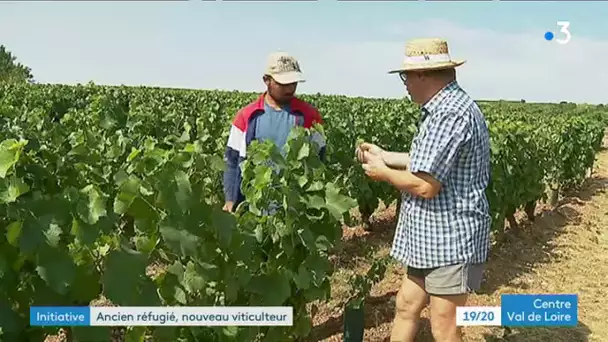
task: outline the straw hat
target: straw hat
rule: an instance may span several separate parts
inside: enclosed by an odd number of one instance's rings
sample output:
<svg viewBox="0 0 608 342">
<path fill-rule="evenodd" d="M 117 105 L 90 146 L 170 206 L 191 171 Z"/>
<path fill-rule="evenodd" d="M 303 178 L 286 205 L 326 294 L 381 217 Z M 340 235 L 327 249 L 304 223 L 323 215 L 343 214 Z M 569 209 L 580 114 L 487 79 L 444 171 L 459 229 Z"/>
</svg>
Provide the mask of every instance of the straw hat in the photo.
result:
<svg viewBox="0 0 608 342">
<path fill-rule="evenodd" d="M 398 73 L 406 71 L 411 71 L 434 70 L 454 68 L 464 64 L 466 60 L 452 60 L 449 54 L 447 41 L 436 38 L 425 38 L 421 39 L 415 39 L 406 43 L 405 48 L 405 58 L 402 66 L 397 69 L 389 71 L 389 73 Z"/>
</svg>

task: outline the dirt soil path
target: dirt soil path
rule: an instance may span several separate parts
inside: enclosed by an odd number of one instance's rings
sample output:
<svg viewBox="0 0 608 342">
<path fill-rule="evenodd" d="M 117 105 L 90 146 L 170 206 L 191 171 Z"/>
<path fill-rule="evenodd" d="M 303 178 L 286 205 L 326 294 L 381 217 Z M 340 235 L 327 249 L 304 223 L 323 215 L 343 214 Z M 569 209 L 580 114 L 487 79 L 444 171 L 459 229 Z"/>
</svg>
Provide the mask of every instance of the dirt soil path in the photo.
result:
<svg viewBox="0 0 608 342">
<path fill-rule="evenodd" d="M 470 305 L 489 306 L 500 306 L 500 294 L 511 293 L 574 293 L 579 295 L 579 325 L 574 328 L 536 328 L 514 329 L 510 332 L 498 327 L 468 327 L 464 329 L 464 341 L 537 341 L 564 342 L 591 341 L 608 342 L 608 217 L 608 151 L 605 147 L 598 155 L 592 175 L 575 194 L 568 194 L 554 209 L 538 208 L 534 223 L 521 221 L 521 232 L 508 234 L 508 241 L 493 249 L 482 290 L 470 298 Z M 342 308 L 349 289 L 346 279 L 349 274 L 366 271 L 374 257 L 388 254 L 395 224 L 395 207 L 384 210 L 376 217 L 373 230 L 368 235 L 356 230 L 348 231 L 352 236 L 345 243 L 344 249 L 336 258 L 336 272 L 333 279 L 332 300 L 328 303 L 321 305 L 313 320 L 315 325 L 310 341 L 342 341 Z M 394 311 L 394 298 L 403 275 L 403 269 L 395 264 L 387 272 L 386 278 L 374 287 L 366 307 L 366 328 L 364 340 L 372 342 L 389 342 L 390 329 Z M 426 308 L 417 341 L 432 341 Z"/>
</svg>

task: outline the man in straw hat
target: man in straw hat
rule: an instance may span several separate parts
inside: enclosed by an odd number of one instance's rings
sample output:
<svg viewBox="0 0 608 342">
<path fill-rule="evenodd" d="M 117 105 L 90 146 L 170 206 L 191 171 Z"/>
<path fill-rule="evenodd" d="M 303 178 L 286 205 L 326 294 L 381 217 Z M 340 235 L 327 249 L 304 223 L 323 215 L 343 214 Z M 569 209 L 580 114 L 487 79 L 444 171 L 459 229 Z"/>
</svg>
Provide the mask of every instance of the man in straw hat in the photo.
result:
<svg viewBox="0 0 608 342">
<path fill-rule="evenodd" d="M 310 128 L 316 123 L 322 124 L 322 120 L 318 111 L 311 105 L 295 97 L 297 83 L 305 81 L 299 63 L 296 58 L 284 52 L 271 53 L 268 59 L 266 69 L 263 76 L 263 80 L 267 90 L 254 101 L 238 111 L 232 123 L 225 153 L 225 159 L 227 166 L 224 176 L 225 211 L 233 211 L 244 199 L 241 189 L 241 175 L 239 165 L 245 159 L 247 147 L 253 140 L 270 140 L 280 148 L 284 146 L 291 130 L 295 125 Z M 325 142 L 320 134 L 313 134 L 313 139 L 320 147 L 321 158 L 325 150 Z"/>
<path fill-rule="evenodd" d="M 465 305 L 468 293 L 478 289 L 482 280 L 483 268 L 488 256 L 490 228 L 489 207 L 485 192 L 490 176 L 489 132 L 483 115 L 473 100 L 460 87 L 455 78 L 455 68 L 465 63 L 450 58 L 447 42 L 439 39 L 418 39 L 407 42 L 405 60 L 402 67 L 389 72 L 400 76 L 413 101 L 421 105 L 421 117 L 418 131 L 410 146 L 410 154 L 385 151 L 380 147 L 366 142 L 357 147 L 356 153 L 367 175 L 375 180 L 389 182 L 404 193 L 391 252 L 392 256 L 407 265 L 407 271 L 396 299 L 396 313 L 390 342 L 414 340 L 421 311 L 430 302 L 431 311 L 430 316 L 432 332 L 436 341 L 461 341 L 460 330 L 456 324 L 456 307 Z"/>
</svg>

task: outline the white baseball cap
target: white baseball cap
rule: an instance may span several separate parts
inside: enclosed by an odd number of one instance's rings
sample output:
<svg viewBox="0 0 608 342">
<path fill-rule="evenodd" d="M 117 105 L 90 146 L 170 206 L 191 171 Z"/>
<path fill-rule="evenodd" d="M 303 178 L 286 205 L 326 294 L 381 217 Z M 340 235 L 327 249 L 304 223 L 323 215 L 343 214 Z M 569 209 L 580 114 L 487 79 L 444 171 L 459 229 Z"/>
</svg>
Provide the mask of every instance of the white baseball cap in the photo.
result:
<svg viewBox="0 0 608 342">
<path fill-rule="evenodd" d="M 269 55 L 265 72 L 265 74 L 273 78 L 278 84 L 289 84 L 299 82 L 305 82 L 305 80 L 298 62 L 296 58 L 284 52 L 276 52 Z"/>
</svg>

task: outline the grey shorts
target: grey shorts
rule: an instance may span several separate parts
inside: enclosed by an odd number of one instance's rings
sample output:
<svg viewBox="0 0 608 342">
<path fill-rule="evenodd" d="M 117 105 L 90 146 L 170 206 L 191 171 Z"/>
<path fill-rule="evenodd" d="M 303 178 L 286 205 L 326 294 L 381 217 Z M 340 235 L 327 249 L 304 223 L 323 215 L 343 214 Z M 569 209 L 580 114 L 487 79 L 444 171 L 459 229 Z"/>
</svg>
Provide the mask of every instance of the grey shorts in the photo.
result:
<svg viewBox="0 0 608 342">
<path fill-rule="evenodd" d="M 479 290 L 482 281 L 485 264 L 459 264 L 428 269 L 422 269 L 407 267 L 407 275 L 424 280 L 425 291 L 429 294 L 434 295 L 456 295 L 465 294 Z"/>
</svg>

